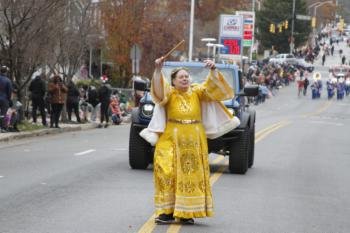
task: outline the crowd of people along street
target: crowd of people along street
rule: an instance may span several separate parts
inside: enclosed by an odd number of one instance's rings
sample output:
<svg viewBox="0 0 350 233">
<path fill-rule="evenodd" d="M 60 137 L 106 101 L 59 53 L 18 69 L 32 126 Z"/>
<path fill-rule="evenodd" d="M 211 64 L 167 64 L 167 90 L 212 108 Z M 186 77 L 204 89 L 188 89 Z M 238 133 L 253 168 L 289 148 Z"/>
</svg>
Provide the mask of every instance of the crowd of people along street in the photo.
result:
<svg viewBox="0 0 350 233">
<path fill-rule="evenodd" d="M 67 119 L 67 123 L 76 123 L 97 122 L 99 128 L 106 128 L 111 124 L 119 125 L 131 110 L 131 99 L 124 94 L 112 88 L 108 81 L 108 76 L 101 76 L 101 86 L 99 87 L 92 85 L 83 85 L 80 89 L 72 80 L 65 84 L 61 76 L 55 75 L 49 79 L 47 84 L 43 75 L 37 75 L 30 83 L 28 89 L 29 93 L 28 97 L 31 107 L 24 108 L 22 103 L 17 99 L 17 92 L 15 84 L 7 77 L 9 69 L 4 65 L 0 69 L 0 122 L 1 133 L 12 132 L 20 132 L 17 126 L 20 119 L 21 113 L 29 120 L 32 119 L 32 124 L 37 125 L 42 125 L 43 127 L 60 128 L 59 124 L 64 106 L 66 107 Z M 41 123 L 38 122 L 38 111 L 40 114 Z M 76 118 L 72 117 L 73 113 Z"/>
<path fill-rule="evenodd" d="M 311 72 L 304 67 L 290 64 L 275 64 L 262 61 L 258 61 L 256 65 L 251 65 L 248 70 L 246 76 L 248 84 L 259 84 L 259 95 L 253 100 L 256 105 L 265 102 L 266 99 L 276 95 L 277 91 L 283 87 L 288 85 L 292 82 L 296 81 L 296 85 L 298 90 L 298 97 L 307 96 L 308 90 L 310 88 L 311 95 L 311 99 L 317 99 L 321 98 L 321 92 L 325 89 L 322 80 L 321 74 L 317 72 Z M 315 59 L 321 59 L 323 67 L 325 64 L 328 56 L 332 56 L 332 59 L 339 59 L 338 64 L 348 71 L 342 76 L 330 72 L 329 78 L 326 82 L 327 98 L 331 99 L 336 95 L 337 100 L 341 100 L 350 94 L 350 67 L 350 63 L 347 59 L 343 51 L 339 45 L 345 42 L 348 47 L 350 47 L 350 39 L 343 40 L 331 38 L 328 33 L 320 33 L 316 38 L 314 47 L 309 47 L 295 51 L 294 52 L 295 57 L 301 58 L 308 62 L 313 63 Z"/>
</svg>

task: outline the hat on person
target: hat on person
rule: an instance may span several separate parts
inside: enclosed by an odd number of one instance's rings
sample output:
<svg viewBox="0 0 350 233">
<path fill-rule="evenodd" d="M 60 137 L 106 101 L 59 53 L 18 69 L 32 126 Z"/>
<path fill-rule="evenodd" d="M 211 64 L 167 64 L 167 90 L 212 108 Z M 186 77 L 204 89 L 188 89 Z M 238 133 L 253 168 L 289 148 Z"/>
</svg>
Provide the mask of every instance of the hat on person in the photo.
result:
<svg viewBox="0 0 350 233">
<path fill-rule="evenodd" d="M 106 83 L 108 81 L 108 77 L 106 75 L 102 75 L 100 79 L 101 79 L 102 83 Z"/>
</svg>

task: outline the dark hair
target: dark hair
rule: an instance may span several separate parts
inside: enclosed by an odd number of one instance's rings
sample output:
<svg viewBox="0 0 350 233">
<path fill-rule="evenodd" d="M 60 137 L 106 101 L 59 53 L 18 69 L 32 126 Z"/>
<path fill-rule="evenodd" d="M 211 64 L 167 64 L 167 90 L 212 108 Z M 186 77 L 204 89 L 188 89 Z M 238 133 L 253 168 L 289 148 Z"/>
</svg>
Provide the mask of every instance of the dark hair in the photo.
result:
<svg viewBox="0 0 350 233">
<path fill-rule="evenodd" d="M 183 67 L 180 67 L 173 69 L 171 73 L 171 85 L 174 86 L 173 84 L 173 80 L 175 79 L 177 74 L 180 70 L 184 70 L 188 72 L 188 69 Z"/>
<path fill-rule="evenodd" d="M 6 74 L 8 72 L 8 68 L 5 66 L 1 66 L 0 71 L 1 74 Z"/>
<path fill-rule="evenodd" d="M 62 82 L 62 78 L 58 75 L 54 75 L 56 76 L 53 76 L 53 82 L 55 83 Z"/>
</svg>

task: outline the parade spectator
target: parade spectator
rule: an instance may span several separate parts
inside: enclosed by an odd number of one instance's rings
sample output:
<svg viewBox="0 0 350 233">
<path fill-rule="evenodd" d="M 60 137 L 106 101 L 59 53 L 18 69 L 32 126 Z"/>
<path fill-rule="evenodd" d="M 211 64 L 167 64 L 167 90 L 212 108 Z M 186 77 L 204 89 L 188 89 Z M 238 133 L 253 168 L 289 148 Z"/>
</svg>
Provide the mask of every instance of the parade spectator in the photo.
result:
<svg viewBox="0 0 350 233">
<path fill-rule="evenodd" d="M 304 79 L 303 81 L 302 77 L 299 78 L 301 79 L 297 81 L 298 91 L 298 97 L 300 97 L 302 92 L 303 92 L 304 86 Z"/>
<path fill-rule="evenodd" d="M 343 55 L 341 60 L 341 64 L 344 65 L 345 65 L 346 61 L 346 57 L 347 56 Z"/>
<path fill-rule="evenodd" d="M 73 81 L 69 81 L 68 85 L 67 86 L 67 98 L 66 103 L 68 118 L 69 121 L 72 121 L 71 117 L 72 115 L 72 111 L 74 111 L 76 118 L 78 123 L 81 123 L 79 111 L 80 90 L 79 92 L 79 90 Z"/>
<path fill-rule="evenodd" d="M 305 97 L 307 94 L 307 89 L 309 85 L 309 81 L 307 77 L 305 77 L 304 81 L 304 85 L 303 89 L 304 87 L 303 94 Z"/>
<path fill-rule="evenodd" d="M 42 120 L 42 124 L 47 127 L 46 116 L 45 107 L 45 103 L 46 85 L 45 81 L 43 80 L 41 75 L 37 75 L 31 82 L 29 86 L 29 90 L 31 93 L 32 109 L 32 113 L 33 123 L 37 123 L 37 109 L 39 109 Z"/>
<path fill-rule="evenodd" d="M 334 45 L 332 43 L 331 52 L 332 57 L 334 53 Z"/>
<path fill-rule="evenodd" d="M 12 102 L 10 107 L 5 118 L 6 130 L 9 132 L 19 132 L 19 130 L 17 126 L 19 121 L 19 113 L 18 109 L 21 108 L 22 104 L 16 100 L 17 101 L 10 101 Z"/>
<path fill-rule="evenodd" d="M 322 66 L 324 66 L 326 60 L 326 56 L 325 51 L 322 56 Z"/>
<path fill-rule="evenodd" d="M 11 99 L 12 92 L 13 90 L 12 85 L 10 80 L 7 76 L 8 69 L 5 65 L 0 68 L 0 131 L 2 132 L 6 132 L 5 117 L 9 108 Z"/>
<path fill-rule="evenodd" d="M 118 97 L 114 95 L 111 98 L 110 106 L 111 112 L 111 117 L 113 124 L 115 124 L 119 125 L 122 121 L 122 115 L 118 99 Z"/>
<path fill-rule="evenodd" d="M 64 103 L 67 91 L 67 87 L 64 84 L 60 76 L 56 74 L 53 78 L 53 81 L 48 84 L 48 92 L 50 93 L 51 97 L 51 102 L 50 100 L 51 106 L 50 129 L 51 128 L 60 128 L 59 125 L 59 120 Z"/>
<path fill-rule="evenodd" d="M 100 123 L 99 127 L 102 127 L 104 122 L 105 120 L 106 122 L 104 126 L 105 128 L 108 127 L 109 118 L 108 111 L 110 101 L 111 93 L 111 89 L 109 84 L 108 83 L 108 78 L 105 74 L 101 77 L 102 85 L 98 91 L 99 100 L 101 105 L 100 108 L 100 114 L 101 112 L 100 119 Z"/>
<path fill-rule="evenodd" d="M 88 97 L 88 102 L 92 107 L 91 115 L 90 117 L 90 121 L 95 122 L 97 117 L 98 109 L 99 100 L 98 93 L 96 89 L 96 87 L 91 85 L 88 90 L 87 99 Z"/>
<path fill-rule="evenodd" d="M 82 88 L 79 89 L 79 110 L 81 110 L 81 117 L 79 118 L 83 119 L 84 122 L 87 122 L 88 120 L 88 106 L 89 108 L 88 99 L 88 87 L 87 85 L 83 85 Z M 79 112 L 80 114 L 80 111 Z"/>
</svg>

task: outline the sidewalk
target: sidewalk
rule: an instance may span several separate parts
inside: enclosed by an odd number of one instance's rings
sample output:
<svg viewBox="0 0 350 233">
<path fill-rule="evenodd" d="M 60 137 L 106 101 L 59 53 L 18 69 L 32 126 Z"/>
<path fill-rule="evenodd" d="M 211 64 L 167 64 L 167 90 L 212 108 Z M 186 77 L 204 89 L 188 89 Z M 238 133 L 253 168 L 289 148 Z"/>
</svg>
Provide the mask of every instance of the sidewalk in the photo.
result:
<svg viewBox="0 0 350 233">
<path fill-rule="evenodd" d="M 81 124 L 73 123 L 70 124 L 66 123 L 62 123 L 60 122 L 59 126 L 61 127 L 59 128 L 45 128 L 37 130 L 29 131 L 18 132 L 14 132 L 0 133 L 0 143 L 3 142 L 8 142 L 14 140 L 32 137 L 53 134 L 57 134 L 67 132 L 79 131 L 91 129 L 98 128 L 99 123 L 97 122 L 89 122 Z M 131 121 L 131 114 L 127 115 L 127 116 L 123 117 L 123 121 L 122 124 L 129 124 Z"/>
<path fill-rule="evenodd" d="M 0 133 L 0 142 L 8 142 L 14 140 L 26 138 L 51 134 L 56 134 L 66 132 L 68 132 L 86 130 L 90 129 L 97 128 L 98 124 L 99 123 L 94 123 L 74 124 L 70 124 L 60 123 L 60 128 L 45 128 L 37 130 L 20 132 L 14 132 Z"/>
</svg>

